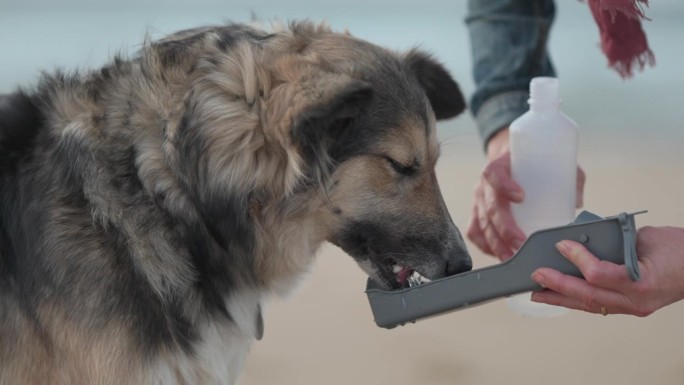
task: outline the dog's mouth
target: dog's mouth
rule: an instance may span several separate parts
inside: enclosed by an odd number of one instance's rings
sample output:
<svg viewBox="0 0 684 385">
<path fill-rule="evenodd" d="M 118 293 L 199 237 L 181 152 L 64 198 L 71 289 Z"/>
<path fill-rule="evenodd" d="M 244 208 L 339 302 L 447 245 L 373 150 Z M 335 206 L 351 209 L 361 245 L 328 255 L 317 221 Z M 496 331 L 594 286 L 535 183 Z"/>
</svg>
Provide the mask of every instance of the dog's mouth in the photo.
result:
<svg viewBox="0 0 684 385">
<path fill-rule="evenodd" d="M 395 279 L 401 288 L 410 287 L 416 286 L 423 283 L 430 282 L 431 280 L 423 276 L 418 272 L 413 269 L 409 268 L 396 264 L 394 264 L 392 270 L 395 276 Z"/>
<path fill-rule="evenodd" d="M 431 280 L 420 273 L 416 268 L 407 266 L 390 259 L 374 265 L 373 272 L 369 272 L 372 278 L 381 285 L 390 289 L 401 289 L 416 286 L 423 283 L 430 282 Z"/>
<path fill-rule="evenodd" d="M 377 286 L 386 290 L 395 290 L 419 285 L 448 275 L 448 259 L 443 258 L 440 247 L 443 242 L 434 241 L 413 236 L 400 238 L 384 229 L 376 229 L 377 226 L 353 222 L 354 226 L 348 225 L 346 231 L 342 231 L 339 236 L 332 237 L 331 242 L 340 247 L 355 260 L 364 272 L 374 281 Z"/>
</svg>

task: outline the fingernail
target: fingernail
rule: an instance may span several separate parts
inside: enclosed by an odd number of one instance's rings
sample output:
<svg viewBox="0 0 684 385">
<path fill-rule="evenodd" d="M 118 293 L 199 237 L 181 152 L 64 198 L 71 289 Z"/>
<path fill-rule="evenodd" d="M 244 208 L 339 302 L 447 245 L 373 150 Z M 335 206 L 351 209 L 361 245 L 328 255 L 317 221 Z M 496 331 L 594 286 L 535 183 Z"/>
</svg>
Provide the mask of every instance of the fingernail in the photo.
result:
<svg viewBox="0 0 684 385">
<path fill-rule="evenodd" d="M 546 278 L 541 272 L 537 271 L 536 271 L 532 273 L 531 278 L 543 288 L 546 288 L 546 283 L 545 285 L 546 279 Z"/>
<path fill-rule="evenodd" d="M 538 297 L 537 293 L 532 293 L 531 297 L 530 298 L 531 301 L 534 302 L 541 302 Z"/>
<path fill-rule="evenodd" d="M 513 190 L 509 191 L 509 198 L 514 201 L 516 202 L 520 202 L 524 200 L 524 194 L 522 191 L 516 190 Z"/>
<path fill-rule="evenodd" d="M 568 253 L 570 249 L 570 246 L 564 241 L 560 241 L 555 245 L 557 250 L 562 254 L 564 255 Z"/>
</svg>

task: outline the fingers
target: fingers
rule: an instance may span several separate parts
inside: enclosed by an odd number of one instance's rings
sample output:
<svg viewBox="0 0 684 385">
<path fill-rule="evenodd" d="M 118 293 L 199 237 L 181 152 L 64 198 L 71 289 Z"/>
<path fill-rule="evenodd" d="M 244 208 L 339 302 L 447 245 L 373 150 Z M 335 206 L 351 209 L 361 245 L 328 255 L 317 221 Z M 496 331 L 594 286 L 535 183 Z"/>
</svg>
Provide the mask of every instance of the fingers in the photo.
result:
<svg viewBox="0 0 684 385">
<path fill-rule="evenodd" d="M 518 226 L 511 211 L 510 201 L 499 195 L 491 188 L 485 188 L 484 199 L 484 210 L 489 222 L 503 243 L 510 249 L 518 250 L 526 238 L 524 232 Z"/>
<path fill-rule="evenodd" d="M 638 282 L 632 282 L 623 266 L 598 259 L 581 244 L 571 241 L 563 241 L 556 244 L 558 251 L 579 268 L 585 279 L 566 275 L 552 269 L 542 268 L 535 271 L 532 275 L 532 279 L 549 290 L 533 294 L 534 301 L 563 306 L 595 313 L 599 312 L 611 314 L 617 313 L 634 315 L 642 317 L 648 316 L 658 309 L 682 298 L 681 293 L 671 296 L 667 294 L 678 291 L 670 288 L 663 290 L 663 281 L 681 281 L 681 270 L 670 264 L 659 270 L 655 253 L 649 254 L 649 242 L 642 242 L 642 237 L 647 238 L 651 229 L 642 227 L 638 234 L 637 250 L 640 255 L 639 263 L 642 276 Z M 668 278 L 667 274 L 672 270 L 675 274 Z M 659 246 L 668 242 L 658 242 Z"/>
<path fill-rule="evenodd" d="M 486 183 L 490 185 L 497 194 L 505 197 L 510 201 L 518 203 L 523 201 L 524 197 L 524 193 L 522 189 L 512 178 L 510 172 L 510 153 L 505 153 L 505 154 L 496 159 L 488 164 L 483 172 L 483 177 Z"/>
<path fill-rule="evenodd" d="M 512 254 L 510 247 L 507 247 L 496 231 L 489 218 L 487 212 L 482 185 L 478 185 L 475 191 L 475 201 L 472 212 L 471 221 L 468 228 L 467 233 L 468 238 L 479 248 L 486 254 L 493 255 L 501 259 L 508 259 Z"/>
<path fill-rule="evenodd" d="M 479 185 L 475 194 L 475 202 L 472 211 L 471 220 L 466 235 L 471 241 L 486 254 L 493 255 L 501 259 L 508 259 L 512 254 L 509 248 L 507 249 L 489 220 L 487 216 L 482 192 Z"/>
<path fill-rule="evenodd" d="M 484 232 L 485 238 L 494 256 L 498 257 L 501 261 L 505 261 L 509 259 L 514 255 L 514 251 L 511 247 L 507 245 L 499 235 L 491 224 L 484 228 Z"/>
<path fill-rule="evenodd" d="M 599 287 L 612 290 L 618 290 L 623 288 L 631 282 L 625 267 L 608 261 L 600 260 L 595 256 L 581 244 L 573 241 L 564 240 L 558 243 L 556 247 L 561 254 L 578 267 L 584 278 L 590 284 Z"/>
<path fill-rule="evenodd" d="M 624 267 L 608 261 L 599 260 L 581 244 L 568 240 L 559 242 L 556 246 L 559 252 L 571 262 L 576 265 L 584 277 L 584 279 L 564 274 L 552 269 L 546 268 L 537 269 L 532 275 L 533 280 L 548 290 L 533 294 L 533 301 L 546 303 L 594 313 L 602 313 L 602 306 L 608 313 L 643 315 L 644 313 L 628 294 L 633 285 Z"/>
<path fill-rule="evenodd" d="M 467 233 L 467 237 L 479 248 L 485 253 L 491 255 L 493 254 L 489 247 L 478 218 L 477 211 L 477 205 L 474 205 L 471 217 L 471 221 L 468 228 Z"/>
<path fill-rule="evenodd" d="M 488 208 L 486 200 L 483 193 L 483 197 L 478 202 L 476 208 L 477 212 L 476 213 L 480 227 L 488 247 L 492 254 L 503 260 L 510 258 L 513 254 L 511 247 L 507 245 L 501 237 L 500 237 L 489 216 L 491 209 Z"/>
<path fill-rule="evenodd" d="M 524 195 L 521 188 L 510 178 L 510 157 L 508 153 L 500 156 L 488 164 L 484 171 L 475 191 L 475 201 L 470 225 L 467 234 L 469 239 L 477 245 L 482 251 L 496 256 L 503 260 L 509 259 L 525 240 L 525 235 L 515 222 L 510 209 L 510 201 L 517 202 L 522 200 Z"/>
<path fill-rule="evenodd" d="M 602 314 L 602 308 L 605 309 L 606 314 L 616 314 L 618 313 L 617 309 L 612 309 L 608 306 L 599 304 L 593 305 L 589 305 L 574 298 L 565 296 L 559 293 L 554 292 L 550 290 L 546 290 L 533 293 L 531 299 L 533 302 L 544 303 L 551 305 L 560 306 L 572 309 L 598 314 Z"/>
<path fill-rule="evenodd" d="M 571 309 L 579 310 L 594 313 L 601 313 L 600 305 L 598 308 L 590 309 L 587 305 L 576 299 L 562 295 L 562 294 L 549 290 L 544 290 L 542 291 L 532 293 L 531 300 L 535 302 L 564 307 Z"/>
<path fill-rule="evenodd" d="M 555 270 L 546 268 L 541 268 L 532 273 L 532 279 L 547 289 L 541 292 L 533 293 L 532 298 L 533 301 L 546 303 L 594 313 L 601 313 L 602 306 L 611 313 L 632 314 L 630 303 L 629 299 L 621 293 L 595 286 L 580 278 L 563 274 Z"/>
<path fill-rule="evenodd" d="M 493 230 L 509 253 L 518 249 L 527 237 L 517 225 L 513 217 L 510 207 L 511 202 L 520 202 L 524 199 L 524 195 L 523 191 L 520 187 L 510 176 L 510 154 L 506 153 L 490 163 L 483 173 L 484 185 L 483 191 L 484 199 L 484 208 L 486 217 L 493 227 Z"/>
</svg>

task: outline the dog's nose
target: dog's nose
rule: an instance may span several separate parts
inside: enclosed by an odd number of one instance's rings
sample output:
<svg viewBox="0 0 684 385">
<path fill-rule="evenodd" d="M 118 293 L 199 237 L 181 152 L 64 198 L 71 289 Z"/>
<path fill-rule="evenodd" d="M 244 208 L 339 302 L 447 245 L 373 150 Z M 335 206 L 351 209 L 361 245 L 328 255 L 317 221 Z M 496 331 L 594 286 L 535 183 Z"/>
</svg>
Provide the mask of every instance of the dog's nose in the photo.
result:
<svg viewBox="0 0 684 385">
<path fill-rule="evenodd" d="M 472 261 L 469 253 L 467 249 L 463 238 L 458 228 L 452 222 L 450 227 L 451 233 L 450 242 L 447 243 L 446 264 L 446 276 L 449 276 L 472 270 Z"/>
<path fill-rule="evenodd" d="M 472 270 L 472 262 L 471 258 L 467 255 L 461 255 L 455 258 L 450 258 L 447 264 L 446 271 L 446 275 L 449 276 Z"/>
</svg>

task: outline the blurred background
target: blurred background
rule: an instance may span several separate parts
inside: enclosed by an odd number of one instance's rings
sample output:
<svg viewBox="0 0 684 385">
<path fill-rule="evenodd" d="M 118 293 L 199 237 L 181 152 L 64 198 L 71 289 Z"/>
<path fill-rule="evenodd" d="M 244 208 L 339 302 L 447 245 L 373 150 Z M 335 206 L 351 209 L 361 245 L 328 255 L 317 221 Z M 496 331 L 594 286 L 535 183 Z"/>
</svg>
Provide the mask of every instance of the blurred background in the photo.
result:
<svg viewBox="0 0 684 385">
<path fill-rule="evenodd" d="M 265 336 L 253 348 L 239 384 L 572 384 L 684 384 L 684 302 L 670 306 L 646 318 L 611 315 L 607 318 L 575 311 L 555 319 L 522 318 L 508 310 L 503 300 L 391 330 L 376 328 L 364 294 L 365 276 L 347 256 L 334 246 L 326 245 L 302 285 L 285 299 L 274 299 L 265 311 Z M 43 0 L 0 1 L 0 93 L 34 85 L 39 73 L 57 68 L 86 69 L 102 65 L 116 53 L 133 54 L 147 35 L 156 38 L 180 29 L 232 21 L 308 19 L 327 22 L 336 30 L 348 29 L 358 37 L 399 51 L 418 46 L 432 53 L 446 65 L 468 96 L 474 89 L 470 69 L 470 48 L 465 23 L 466 1 L 349 0 L 344 2 L 317 0 L 267 1 L 206 0 L 180 1 L 120 0 L 111 2 Z M 649 213 L 637 217 L 637 225 L 684 225 L 684 73 L 684 3 L 679 0 L 653 0 L 646 12 L 651 19 L 644 27 L 658 64 L 625 81 L 608 68 L 598 45 L 598 32 L 585 1 L 557 1 L 557 19 L 551 35 L 551 53 L 561 80 L 562 109 L 580 125 L 580 162 L 588 175 L 584 207 L 602 216 L 648 208 Z M 438 125 L 443 154 L 438 165 L 438 175 L 446 202 L 457 225 L 464 231 L 469 219 L 472 191 L 485 162 L 472 117 L 466 114 Z M 469 245 L 476 269 L 496 262 Z"/>
</svg>

